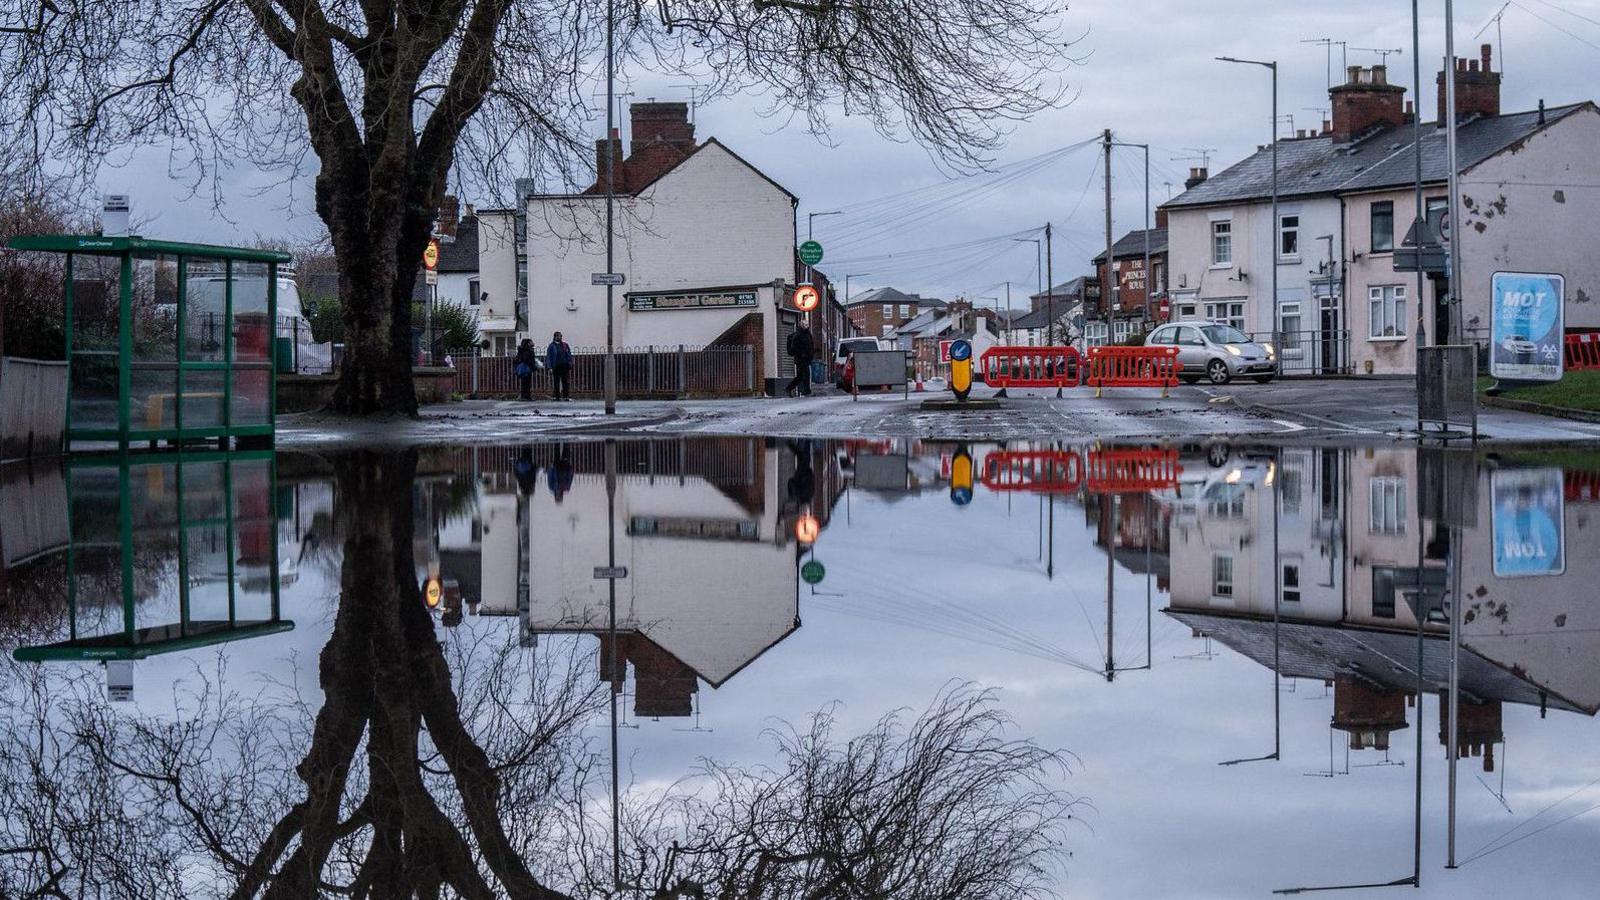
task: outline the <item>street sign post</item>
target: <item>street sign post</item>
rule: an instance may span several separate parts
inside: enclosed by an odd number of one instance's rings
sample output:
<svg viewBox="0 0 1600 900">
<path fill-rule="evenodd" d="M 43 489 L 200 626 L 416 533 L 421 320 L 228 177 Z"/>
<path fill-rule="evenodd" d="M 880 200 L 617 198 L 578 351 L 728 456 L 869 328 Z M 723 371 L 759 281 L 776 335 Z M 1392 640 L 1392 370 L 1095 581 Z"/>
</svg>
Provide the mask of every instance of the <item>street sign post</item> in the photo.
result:
<svg viewBox="0 0 1600 900">
<path fill-rule="evenodd" d="M 1558 274 L 1539 273 L 1496 272 L 1492 277 L 1490 374 L 1498 380 L 1543 382 L 1560 381 L 1564 370 L 1564 277 Z"/>
<path fill-rule="evenodd" d="M 438 240 L 430 240 L 426 246 L 423 255 L 423 262 L 425 269 L 431 272 L 436 270 L 438 265 L 440 254 L 440 246 Z"/>
<path fill-rule="evenodd" d="M 620 286 L 625 284 L 625 274 L 621 273 L 591 273 L 591 284 L 594 286 Z"/>
<path fill-rule="evenodd" d="M 820 300 L 820 295 L 816 287 L 809 284 L 802 284 L 796 288 L 793 301 L 797 309 L 804 312 L 810 312 L 818 307 Z"/>
<path fill-rule="evenodd" d="M 822 261 L 824 253 L 822 245 L 814 240 L 807 240 L 800 245 L 799 250 L 800 261 L 805 265 L 813 266 Z"/>
</svg>

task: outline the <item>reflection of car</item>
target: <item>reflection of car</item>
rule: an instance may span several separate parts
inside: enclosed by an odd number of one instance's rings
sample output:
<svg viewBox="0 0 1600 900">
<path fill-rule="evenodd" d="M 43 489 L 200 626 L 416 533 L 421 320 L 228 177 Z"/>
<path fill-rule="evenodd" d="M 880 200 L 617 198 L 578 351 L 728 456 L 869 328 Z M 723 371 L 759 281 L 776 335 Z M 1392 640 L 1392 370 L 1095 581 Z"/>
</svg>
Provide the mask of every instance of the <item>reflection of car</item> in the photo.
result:
<svg viewBox="0 0 1600 900">
<path fill-rule="evenodd" d="M 1182 519 L 1191 520 L 1201 512 L 1202 504 L 1213 509 L 1228 509 L 1241 502 L 1248 491 L 1257 486 L 1271 486 L 1276 476 L 1276 464 L 1270 456 L 1246 451 L 1231 455 L 1226 447 L 1215 445 L 1208 449 L 1204 461 L 1197 455 L 1186 455 L 1180 458 L 1180 471 L 1177 479 L 1171 486 L 1150 493 L 1154 499 Z"/>
<path fill-rule="evenodd" d="M 1147 346 L 1176 346 L 1182 370 L 1179 377 L 1191 384 L 1203 378 L 1217 385 L 1226 384 L 1236 377 L 1252 377 L 1259 383 L 1267 383 L 1277 375 L 1276 351 L 1269 343 L 1256 342 L 1227 323 L 1208 321 L 1188 321 L 1161 326 L 1152 332 L 1145 342 Z"/>
</svg>

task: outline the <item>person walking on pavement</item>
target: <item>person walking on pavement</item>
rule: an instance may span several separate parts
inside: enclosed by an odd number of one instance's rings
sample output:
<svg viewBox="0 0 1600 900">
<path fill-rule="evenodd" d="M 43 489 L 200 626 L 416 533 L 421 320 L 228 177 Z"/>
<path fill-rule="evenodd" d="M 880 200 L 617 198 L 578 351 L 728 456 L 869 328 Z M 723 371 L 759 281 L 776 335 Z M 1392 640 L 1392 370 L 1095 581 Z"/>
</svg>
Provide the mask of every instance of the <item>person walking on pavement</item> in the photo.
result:
<svg viewBox="0 0 1600 900">
<path fill-rule="evenodd" d="M 785 389 L 786 396 L 793 397 L 796 392 L 807 396 L 811 396 L 810 369 L 815 353 L 815 343 L 806 323 L 802 320 L 787 340 L 786 351 L 793 361 L 797 372 Z"/>
<path fill-rule="evenodd" d="M 551 372 L 552 390 L 552 399 L 563 401 L 570 401 L 570 371 L 573 364 L 573 355 L 570 347 L 563 339 L 562 333 L 558 331 L 553 333 L 553 339 L 547 347 L 546 362 Z"/>
<path fill-rule="evenodd" d="M 524 338 L 520 343 L 514 358 L 513 373 L 518 380 L 520 389 L 520 400 L 531 401 L 532 379 L 534 372 L 540 367 L 532 339 Z"/>
</svg>

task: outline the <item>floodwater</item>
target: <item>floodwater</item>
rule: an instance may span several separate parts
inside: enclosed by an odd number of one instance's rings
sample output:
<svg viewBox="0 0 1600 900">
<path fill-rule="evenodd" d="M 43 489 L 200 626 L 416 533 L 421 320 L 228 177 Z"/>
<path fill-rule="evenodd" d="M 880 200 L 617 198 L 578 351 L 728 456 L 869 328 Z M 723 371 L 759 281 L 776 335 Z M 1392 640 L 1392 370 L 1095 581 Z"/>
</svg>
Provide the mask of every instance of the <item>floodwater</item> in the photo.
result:
<svg viewBox="0 0 1600 900">
<path fill-rule="evenodd" d="M 1207 445 L 952 444 L 710 437 L 332 454 L 196 454 L 77 460 L 67 469 L 6 469 L 0 482 L 0 639 L 9 653 L 0 687 L 0 896 L 147 897 L 184 896 L 754 897 L 1244 897 L 1345 884 L 1366 895 L 1593 898 L 1600 869 L 1600 454 Z M 1458 705 L 1453 792 L 1447 709 Z"/>
</svg>

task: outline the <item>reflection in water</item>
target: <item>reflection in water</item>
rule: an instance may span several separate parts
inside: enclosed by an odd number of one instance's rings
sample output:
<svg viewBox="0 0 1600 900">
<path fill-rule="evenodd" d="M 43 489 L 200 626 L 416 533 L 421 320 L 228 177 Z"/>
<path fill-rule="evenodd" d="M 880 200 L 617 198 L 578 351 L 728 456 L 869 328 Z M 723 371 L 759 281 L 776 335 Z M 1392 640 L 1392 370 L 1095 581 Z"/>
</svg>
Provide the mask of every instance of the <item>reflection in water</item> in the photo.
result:
<svg viewBox="0 0 1600 900">
<path fill-rule="evenodd" d="M 1055 895 L 1066 873 L 1095 896 L 1194 896 L 1412 884 L 1448 897 L 1502 894 L 1534 858 L 1553 897 L 1593 880 L 1569 849 L 1592 839 L 1596 765 L 1581 752 L 1600 704 L 1596 458 L 1501 456 L 1413 448 L 1012 446 L 699 438 L 331 455 L 149 457 L 132 466 L 3 473 L 0 526 L 4 628 L 17 660 L 8 687 L 1 843 L 0 894 L 208 895 L 1016 897 Z M 106 705 L 95 670 L 59 659 L 145 658 L 134 703 Z"/>
</svg>

